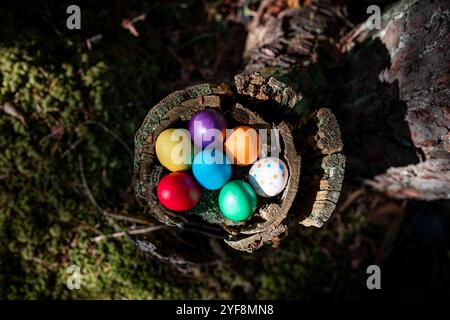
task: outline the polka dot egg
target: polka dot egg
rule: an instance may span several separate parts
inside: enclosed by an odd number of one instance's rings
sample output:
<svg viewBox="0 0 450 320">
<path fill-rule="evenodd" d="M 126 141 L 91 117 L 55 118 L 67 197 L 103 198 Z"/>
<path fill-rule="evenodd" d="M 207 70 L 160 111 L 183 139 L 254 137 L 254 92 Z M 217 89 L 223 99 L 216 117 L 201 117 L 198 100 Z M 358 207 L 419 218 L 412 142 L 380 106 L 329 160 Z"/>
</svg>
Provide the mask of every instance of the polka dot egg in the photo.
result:
<svg viewBox="0 0 450 320">
<path fill-rule="evenodd" d="M 288 179 L 288 170 L 286 164 L 281 159 L 273 157 L 268 157 L 259 160 L 253 164 L 249 172 L 249 181 L 259 196 L 266 197 L 271 197 L 277 195 L 283 191 L 286 186 Z"/>
</svg>

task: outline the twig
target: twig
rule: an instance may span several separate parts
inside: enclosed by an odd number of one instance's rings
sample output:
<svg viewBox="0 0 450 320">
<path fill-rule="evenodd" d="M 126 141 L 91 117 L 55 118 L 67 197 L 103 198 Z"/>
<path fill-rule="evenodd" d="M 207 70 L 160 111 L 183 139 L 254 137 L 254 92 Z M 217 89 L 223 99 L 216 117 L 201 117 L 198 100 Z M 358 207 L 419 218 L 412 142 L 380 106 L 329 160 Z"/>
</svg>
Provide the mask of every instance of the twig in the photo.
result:
<svg viewBox="0 0 450 320">
<path fill-rule="evenodd" d="M 119 143 L 121 143 L 128 152 L 130 155 L 132 159 L 133 157 L 133 153 L 129 146 L 117 135 L 111 130 L 102 123 L 96 121 L 90 120 L 88 120 L 81 124 L 94 125 L 98 126 L 115 138 Z"/>
<path fill-rule="evenodd" d="M 208 230 L 219 232 L 223 230 L 217 227 L 212 226 L 199 223 L 194 222 L 190 222 L 186 220 L 184 220 L 184 226 L 187 227 L 191 227 L 189 226 L 195 227 L 199 227 L 203 229 L 210 229 Z"/>
<path fill-rule="evenodd" d="M 87 183 L 84 173 L 84 168 L 83 163 L 82 156 L 80 153 L 78 156 L 81 177 L 83 186 L 90 201 L 98 211 L 104 215 L 107 220 L 115 229 L 119 229 L 119 227 L 112 218 L 109 217 L 107 212 L 102 209 L 97 202 L 92 193 Z"/>
<path fill-rule="evenodd" d="M 90 50 L 92 50 L 93 44 L 95 44 L 99 42 L 102 39 L 103 35 L 101 34 L 97 34 L 85 40 L 87 48 Z"/>
<path fill-rule="evenodd" d="M 71 144 L 69 148 L 62 153 L 60 157 L 61 159 L 68 155 L 70 151 L 72 151 L 76 149 L 79 144 L 85 140 L 86 139 L 79 139 L 77 140 L 73 143 Z"/>
<path fill-rule="evenodd" d="M 129 216 L 121 215 L 117 214 L 107 213 L 108 216 L 115 219 L 120 220 L 137 223 L 140 224 L 144 225 L 153 226 L 154 224 L 146 220 L 140 218 Z"/>
<path fill-rule="evenodd" d="M 131 230 L 118 232 L 112 234 L 106 235 L 102 235 L 92 238 L 91 241 L 96 242 L 97 242 L 108 239 L 114 238 L 118 238 L 131 235 L 135 235 L 149 233 L 157 230 L 171 228 L 170 226 L 162 225 L 157 225 L 159 226 L 155 226 Z"/>
<path fill-rule="evenodd" d="M 139 33 L 135 27 L 134 24 L 139 21 L 143 21 L 146 17 L 146 15 L 145 13 L 131 19 L 123 19 L 122 22 L 121 26 L 125 29 L 127 29 L 133 36 L 138 37 L 139 37 Z"/>
<path fill-rule="evenodd" d="M 141 14 L 131 19 L 132 24 L 133 23 L 137 23 L 136 22 L 145 20 L 146 16 L 146 14 L 144 13 L 142 14 Z"/>
<path fill-rule="evenodd" d="M 64 132 L 64 126 L 60 125 L 62 126 L 57 126 L 59 127 L 54 130 L 52 128 L 52 132 L 48 134 L 41 139 L 41 141 L 45 141 L 46 140 L 54 137 L 60 135 L 62 136 Z M 59 137 L 58 141 L 60 139 Z"/>
<path fill-rule="evenodd" d="M 1 109 L 7 114 L 17 119 L 25 126 L 27 126 L 27 124 L 25 118 L 20 111 L 17 110 L 12 104 L 7 102 L 3 105 L 0 105 L 0 109 Z"/>
<path fill-rule="evenodd" d="M 109 213 L 102 209 L 94 197 L 88 185 L 84 174 L 84 170 L 82 158 L 81 153 L 78 157 L 79 159 L 80 173 L 82 181 L 83 186 L 89 199 L 96 209 L 105 216 L 105 217 L 115 230 L 120 230 L 120 228 L 111 216 L 119 216 Z M 105 239 L 125 237 L 129 239 L 134 242 L 130 237 L 132 235 L 147 233 L 161 229 L 172 228 L 169 226 L 163 225 L 154 226 L 131 230 L 123 231 L 119 231 L 115 233 L 108 235 L 100 235 L 92 239 L 92 241 L 97 242 Z M 121 216 L 122 218 L 126 216 Z M 129 219 L 134 219 L 130 217 Z"/>
<path fill-rule="evenodd" d="M 63 34 L 57 27 L 50 19 L 50 17 L 49 10 L 47 5 L 45 5 L 45 11 L 43 14 L 43 15 L 42 19 L 50 25 L 58 36 L 61 37 L 63 36 Z"/>
<path fill-rule="evenodd" d="M 348 195 L 346 199 L 339 208 L 338 212 L 342 213 L 343 212 L 349 208 L 350 206 L 351 205 L 363 195 L 364 195 L 365 191 L 364 188 L 360 188 L 352 192 Z"/>
<path fill-rule="evenodd" d="M 56 270 L 58 268 L 58 264 L 49 262 L 40 258 L 36 257 L 32 257 L 31 260 L 32 261 L 39 264 L 43 265 L 46 268 L 52 271 Z"/>
<path fill-rule="evenodd" d="M 222 240 L 226 238 L 225 236 L 222 236 L 215 234 L 210 233 L 205 231 L 201 231 L 193 228 L 185 227 L 184 226 L 183 231 L 191 232 L 203 235 L 211 238 L 220 239 Z"/>
<path fill-rule="evenodd" d="M 339 46 L 340 52 L 343 54 L 348 52 L 353 47 L 355 43 L 354 42 L 363 32 L 367 30 L 366 24 L 364 23 L 363 23 L 358 26 L 342 37 L 338 44 Z"/>
<path fill-rule="evenodd" d="M 90 225 L 83 221 L 79 221 L 79 227 L 82 228 L 83 228 L 93 233 L 95 233 L 99 235 L 104 234 L 96 228 Z"/>
</svg>

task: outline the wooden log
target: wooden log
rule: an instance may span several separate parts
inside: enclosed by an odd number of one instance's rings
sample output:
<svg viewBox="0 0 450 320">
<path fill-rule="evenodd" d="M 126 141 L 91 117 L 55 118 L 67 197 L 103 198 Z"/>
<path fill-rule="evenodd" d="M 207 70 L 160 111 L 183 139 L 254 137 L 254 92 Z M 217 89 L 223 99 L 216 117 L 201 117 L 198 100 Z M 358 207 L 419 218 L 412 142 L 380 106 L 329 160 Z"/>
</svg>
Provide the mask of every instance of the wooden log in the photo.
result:
<svg viewBox="0 0 450 320">
<path fill-rule="evenodd" d="M 345 164 L 346 157 L 341 153 L 343 147 L 339 125 L 333 113 L 328 108 L 321 108 L 314 113 L 301 132 L 301 153 L 310 156 L 304 159 L 304 169 L 300 186 L 301 186 L 297 201 L 299 213 L 299 223 L 304 226 L 322 227 L 325 222 L 330 218 L 336 207 L 340 194 L 344 178 Z"/>
</svg>

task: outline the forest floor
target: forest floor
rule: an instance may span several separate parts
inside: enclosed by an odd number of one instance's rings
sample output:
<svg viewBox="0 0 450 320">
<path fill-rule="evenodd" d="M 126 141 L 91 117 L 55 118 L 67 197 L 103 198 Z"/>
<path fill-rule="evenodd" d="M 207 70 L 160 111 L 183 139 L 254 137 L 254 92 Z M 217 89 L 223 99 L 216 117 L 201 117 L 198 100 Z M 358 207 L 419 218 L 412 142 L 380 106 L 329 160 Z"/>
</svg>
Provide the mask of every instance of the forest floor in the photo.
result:
<svg viewBox="0 0 450 320">
<path fill-rule="evenodd" d="M 407 203 L 392 200 L 358 187 L 345 185 L 340 208 L 322 230 L 303 229 L 289 235 L 277 249 L 263 248 L 252 256 L 244 255 L 245 264 L 239 268 L 225 266 L 203 270 L 202 274 L 185 277 L 158 263 L 147 259 L 125 238 L 103 240 L 95 237 L 115 232 L 107 220 L 96 208 L 94 201 L 104 210 L 117 215 L 141 214 L 131 184 L 134 134 L 151 106 L 174 90 L 201 82 L 227 82 L 241 70 L 246 31 L 241 23 L 250 18 L 252 8 L 236 8 L 231 1 L 185 1 L 119 1 L 101 4 L 82 3 L 82 28 L 78 32 L 66 29 L 66 3 L 49 0 L 38 5 L 30 0 L 1 5 L 0 16 L 3 26 L 0 32 L 0 105 L 4 111 L 0 115 L 0 299 L 92 298 L 101 299 L 258 298 L 360 298 L 366 294 L 366 266 L 383 260 L 393 249 L 393 242 L 401 228 L 410 220 Z M 80 266 L 82 275 L 81 290 L 69 290 L 66 285 L 69 265 Z M 448 274 L 443 274 L 442 282 L 448 281 Z"/>
</svg>

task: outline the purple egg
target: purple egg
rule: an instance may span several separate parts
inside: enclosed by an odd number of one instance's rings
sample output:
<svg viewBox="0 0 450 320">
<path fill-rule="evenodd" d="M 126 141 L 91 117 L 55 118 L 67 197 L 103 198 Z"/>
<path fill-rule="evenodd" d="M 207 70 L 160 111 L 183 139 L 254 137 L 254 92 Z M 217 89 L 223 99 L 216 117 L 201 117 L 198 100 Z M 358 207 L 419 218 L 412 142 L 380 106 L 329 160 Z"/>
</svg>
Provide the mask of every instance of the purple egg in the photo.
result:
<svg viewBox="0 0 450 320">
<path fill-rule="evenodd" d="M 188 125 L 188 129 L 190 133 L 192 139 L 195 145 L 199 147 L 203 148 L 209 145 L 214 142 L 214 145 L 223 141 L 223 139 L 227 125 L 225 118 L 219 113 L 213 110 L 208 109 L 197 113 L 191 118 Z"/>
</svg>

